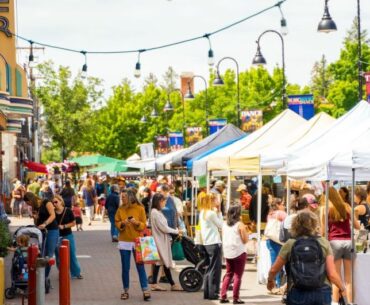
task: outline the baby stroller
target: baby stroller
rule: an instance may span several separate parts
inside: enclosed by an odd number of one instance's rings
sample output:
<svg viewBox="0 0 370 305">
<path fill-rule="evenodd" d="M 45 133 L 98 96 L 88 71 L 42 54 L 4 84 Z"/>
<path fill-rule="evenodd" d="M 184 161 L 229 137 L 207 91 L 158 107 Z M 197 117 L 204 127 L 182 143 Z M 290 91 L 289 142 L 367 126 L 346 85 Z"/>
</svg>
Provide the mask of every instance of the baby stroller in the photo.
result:
<svg viewBox="0 0 370 305">
<path fill-rule="evenodd" d="M 179 280 L 180 284 L 184 291 L 192 292 L 196 292 L 200 290 L 203 284 L 203 276 L 207 266 L 207 264 L 203 250 L 204 251 L 202 246 L 195 245 L 193 240 L 186 236 L 182 236 L 181 241 L 184 253 L 186 259 L 195 266 L 185 268 L 180 272 L 179 276 Z"/>
<path fill-rule="evenodd" d="M 25 294 L 28 287 L 28 274 L 27 257 L 28 255 L 27 248 L 22 248 L 16 250 L 12 259 L 11 272 L 11 286 L 5 290 L 5 297 L 8 299 L 13 299 L 18 291 L 23 294 Z M 13 246 L 17 247 L 17 238 L 22 235 L 26 235 L 30 237 L 29 245 L 33 244 L 38 245 L 40 253 L 42 253 L 44 241 L 43 236 L 41 230 L 34 226 L 23 226 L 17 229 L 13 236 Z"/>
</svg>

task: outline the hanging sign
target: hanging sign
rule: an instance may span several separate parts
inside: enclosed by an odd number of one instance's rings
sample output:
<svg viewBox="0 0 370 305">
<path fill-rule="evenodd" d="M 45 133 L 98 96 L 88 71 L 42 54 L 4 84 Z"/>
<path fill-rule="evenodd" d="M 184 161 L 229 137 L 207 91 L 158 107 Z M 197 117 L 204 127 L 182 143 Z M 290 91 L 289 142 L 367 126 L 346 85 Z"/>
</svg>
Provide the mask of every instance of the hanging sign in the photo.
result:
<svg viewBox="0 0 370 305">
<path fill-rule="evenodd" d="M 255 131 L 263 126 L 263 111 L 261 110 L 249 110 L 245 111 L 241 111 L 241 120 L 242 124 L 241 129 L 246 132 L 250 133 Z"/>
<path fill-rule="evenodd" d="M 216 132 L 221 129 L 227 124 L 227 120 L 225 119 L 212 119 L 210 120 L 209 121 L 209 133 L 210 135 Z"/>
<path fill-rule="evenodd" d="M 314 107 L 314 103 L 313 94 L 308 94 L 304 95 L 289 95 L 288 98 L 288 108 L 307 120 L 311 119 L 315 114 Z"/>
<path fill-rule="evenodd" d="M 169 146 L 171 151 L 176 151 L 182 149 L 184 146 L 184 138 L 182 132 L 170 132 L 169 135 Z"/>
<path fill-rule="evenodd" d="M 186 130 L 186 141 L 188 146 L 190 146 L 198 142 L 203 139 L 202 131 L 202 127 L 187 127 Z"/>
<path fill-rule="evenodd" d="M 161 155 L 169 153 L 169 145 L 168 138 L 167 136 L 159 135 L 160 136 L 156 136 L 156 151 L 157 155 Z"/>
</svg>

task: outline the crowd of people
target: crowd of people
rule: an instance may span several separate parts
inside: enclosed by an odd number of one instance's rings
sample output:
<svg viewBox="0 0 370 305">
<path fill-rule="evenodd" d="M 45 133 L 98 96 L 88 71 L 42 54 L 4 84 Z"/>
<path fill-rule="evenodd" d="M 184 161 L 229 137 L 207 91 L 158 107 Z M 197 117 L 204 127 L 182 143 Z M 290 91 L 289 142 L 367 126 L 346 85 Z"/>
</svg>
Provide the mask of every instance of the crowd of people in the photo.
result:
<svg viewBox="0 0 370 305">
<path fill-rule="evenodd" d="M 76 255 L 76 248 L 72 228 L 77 226 L 77 231 L 82 231 L 83 218 L 90 226 L 98 219 L 102 221 L 110 220 L 110 241 L 117 244 L 121 258 L 123 291 L 120 298 L 126 301 L 129 297 L 131 256 L 135 256 L 135 240 L 149 227 L 156 244 L 161 261 L 153 266 L 148 277 L 143 264 L 135 263 L 144 300 L 151 299 L 150 291 L 162 291 L 167 290 L 157 282 L 169 282 L 171 291 L 181 291 L 181 287 L 175 281 L 171 271 L 174 266 L 171 250 L 172 242 L 181 235 L 193 235 L 198 227 L 200 236 L 199 246 L 205 255 L 206 263 L 203 286 L 204 299 L 218 300 L 222 303 L 229 303 L 227 292 L 231 285 L 233 292 L 232 304 L 243 304 L 239 293 L 247 260 L 246 243 L 255 237 L 256 224 L 260 215 L 262 234 L 265 233 L 266 243 L 270 256 L 272 266 L 268 276 L 267 287 L 270 293 L 285 295 L 289 304 L 314 304 L 330 304 L 331 300 L 337 302 L 342 295 L 352 302 L 351 267 L 352 252 L 351 229 L 370 229 L 370 182 L 366 188 L 359 186 L 354 190 L 355 198 L 354 223 L 351 223 L 352 213 L 348 189 L 331 187 L 323 192 L 328 192 L 329 206 L 325 208 L 325 193 L 318 197 L 312 192 L 293 192 L 288 201 L 275 196 L 267 183 L 263 185 L 261 212 L 257 213 L 258 196 L 255 187 L 247 182 L 240 184 L 235 191 L 241 195 L 228 206 L 225 184 L 221 179 L 212 183 L 207 193 L 207 188 L 199 188 L 198 193 L 194 193 L 189 182 L 183 187 L 182 181 L 171 181 L 165 177 L 160 177 L 129 182 L 119 178 L 87 176 L 85 180 L 73 184 L 67 179 L 62 186 L 59 179 L 36 179 L 25 187 L 18 181 L 14 182 L 12 205 L 14 215 L 21 218 L 23 210 L 35 219 L 35 224 L 42 230 L 47 229 L 46 245 L 44 255 L 53 256 L 56 251 L 60 237 L 68 239 L 70 243 L 71 267 L 71 277 L 82 279 L 81 268 Z M 311 281 L 299 277 L 300 268 L 312 268 Z M 191 225 L 191 196 L 196 196 L 195 225 Z M 311 262 L 302 252 L 305 247 L 317 255 L 317 262 Z M 226 265 L 226 274 L 221 278 L 223 259 Z M 47 268 L 47 277 L 51 268 Z"/>
</svg>

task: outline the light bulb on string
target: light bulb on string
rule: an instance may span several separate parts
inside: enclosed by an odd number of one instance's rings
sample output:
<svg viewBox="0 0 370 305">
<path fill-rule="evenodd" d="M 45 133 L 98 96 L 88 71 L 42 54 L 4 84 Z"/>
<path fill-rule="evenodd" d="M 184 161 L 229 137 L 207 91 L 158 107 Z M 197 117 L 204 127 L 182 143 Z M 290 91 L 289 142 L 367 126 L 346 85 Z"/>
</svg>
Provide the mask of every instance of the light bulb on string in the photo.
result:
<svg viewBox="0 0 370 305">
<path fill-rule="evenodd" d="M 87 60 L 86 51 L 81 51 L 81 54 L 83 54 L 85 59 L 85 62 L 82 67 L 81 76 L 82 79 L 86 79 L 87 75 Z"/>
<path fill-rule="evenodd" d="M 207 33 L 206 35 L 205 33 L 203 37 L 207 39 L 209 44 L 208 57 L 208 64 L 211 68 L 213 66 L 215 62 L 214 57 L 214 52 L 213 52 L 210 38 L 210 34 Z"/>
<path fill-rule="evenodd" d="M 29 68 L 33 68 L 37 65 L 36 64 L 34 60 L 33 47 L 33 41 L 29 41 L 30 45 L 29 64 L 28 62 Z"/>
<path fill-rule="evenodd" d="M 283 36 L 287 35 L 289 31 L 287 26 L 287 22 L 285 18 L 282 10 L 280 6 L 280 4 L 278 7 L 281 14 L 281 19 L 280 23 L 281 27 L 280 31 Z"/>
<path fill-rule="evenodd" d="M 140 57 L 141 53 L 145 51 L 146 50 L 139 50 L 138 53 L 138 58 L 137 62 L 135 66 L 134 76 L 137 78 L 140 78 L 141 74 L 141 68 Z"/>
</svg>

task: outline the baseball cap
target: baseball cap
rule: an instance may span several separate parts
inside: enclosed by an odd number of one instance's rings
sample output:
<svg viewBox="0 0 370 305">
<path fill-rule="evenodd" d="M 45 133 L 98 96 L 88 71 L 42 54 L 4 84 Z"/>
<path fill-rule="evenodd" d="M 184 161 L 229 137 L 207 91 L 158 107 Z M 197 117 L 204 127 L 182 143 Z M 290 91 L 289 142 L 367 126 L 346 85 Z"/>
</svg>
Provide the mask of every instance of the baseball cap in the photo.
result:
<svg viewBox="0 0 370 305">
<path fill-rule="evenodd" d="M 312 194 L 308 193 L 304 195 L 303 194 L 302 198 L 305 198 L 309 204 L 310 206 L 311 207 L 315 209 L 318 207 L 318 203 L 315 196 Z"/>
<path fill-rule="evenodd" d="M 240 184 L 237 189 L 236 191 L 239 192 L 243 190 L 247 191 L 245 190 L 247 190 L 247 186 L 244 184 Z"/>
</svg>

